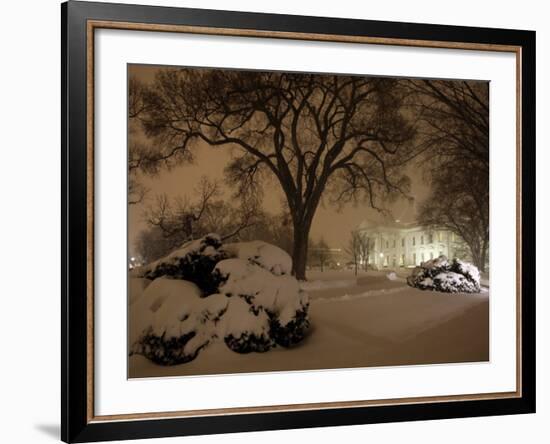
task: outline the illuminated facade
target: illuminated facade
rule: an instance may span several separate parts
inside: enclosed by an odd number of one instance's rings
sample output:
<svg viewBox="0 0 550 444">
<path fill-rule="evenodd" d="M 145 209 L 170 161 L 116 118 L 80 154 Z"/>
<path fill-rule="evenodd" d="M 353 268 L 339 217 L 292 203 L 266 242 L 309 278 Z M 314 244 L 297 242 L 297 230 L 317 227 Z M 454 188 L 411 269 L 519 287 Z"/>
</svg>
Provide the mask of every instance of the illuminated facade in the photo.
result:
<svg viewBox="0 0 550 444">
<path fill-rule="evenodd" d="M 370 222 L 362 222 L 357 229 L 372 240 L 372 249 L 368 259 L 369 265 L 375 268 L 413 267 L 443 254 L 449 258 L 460 257 L 464 255 L 464 243 L 460 237 L 449 231 L 428 229 L 415 223 L 402 223 L 397 221 L 389 224 L 374 224 Z"/>
</svg>

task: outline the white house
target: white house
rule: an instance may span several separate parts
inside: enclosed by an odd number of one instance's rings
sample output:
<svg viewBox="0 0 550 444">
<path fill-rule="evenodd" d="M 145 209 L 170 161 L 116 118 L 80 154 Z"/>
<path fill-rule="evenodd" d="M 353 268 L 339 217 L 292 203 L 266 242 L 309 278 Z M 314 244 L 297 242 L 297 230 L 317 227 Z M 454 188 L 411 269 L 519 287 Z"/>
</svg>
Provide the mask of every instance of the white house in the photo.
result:
<svg viewBox="0 0 550 444">
<path fill-rule="evenodd" d="M 373 243 L 369 257 L 369 264 L 377 268 L 413 267 L 427 260 L 443 255 L 449 258 L 460 257 L 464 251 L 464 242 L 460 237 L 449 231 L 443 230 L 432 230 L 415 223 L 405 223 L 398 221 L 386 223 L 376 223 L 365 221 L 359 225 L 358 230 L 371 239 Z"/>
</svg>

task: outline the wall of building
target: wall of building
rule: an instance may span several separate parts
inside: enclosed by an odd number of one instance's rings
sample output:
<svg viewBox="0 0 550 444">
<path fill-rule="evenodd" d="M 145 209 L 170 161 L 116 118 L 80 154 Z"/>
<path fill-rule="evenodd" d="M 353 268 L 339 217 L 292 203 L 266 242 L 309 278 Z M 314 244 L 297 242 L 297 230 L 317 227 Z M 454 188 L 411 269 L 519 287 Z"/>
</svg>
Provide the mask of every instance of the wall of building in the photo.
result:
<svg viewBox="0 0 550 444">
<path fill-rule="evenodd" d="M 374 241 L 374 249 L 369 259 L 369 264 L 374 267 L 382 268 L 413 267 L 441 255 L 451 258 L 460 256 L 463 250 L 461 240 L 453 233 L 443 230 L 429 230 L 423 227 L 416 226 L 407 228 L 380 227 L 362 230 L 365 236 L 371 237 Z"/>
</svg>

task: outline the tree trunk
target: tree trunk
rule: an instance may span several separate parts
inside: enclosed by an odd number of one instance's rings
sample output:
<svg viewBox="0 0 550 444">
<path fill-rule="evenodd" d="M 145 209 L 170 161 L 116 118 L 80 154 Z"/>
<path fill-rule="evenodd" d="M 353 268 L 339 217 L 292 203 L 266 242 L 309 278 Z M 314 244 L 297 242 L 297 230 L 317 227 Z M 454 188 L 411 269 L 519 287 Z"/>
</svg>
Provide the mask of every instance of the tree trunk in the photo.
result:
<svg viewBox="0 0 550 444">
<path fill-rule="evenodd" d="M 309 227 L 300 227 L 294 226 L 294 238 L 292 260 L 293 260 L 292 269 L 292 274 L 299 280 L 306 280 L 306 267 L 308 251 L 308 247 Z"/>
<path fill-rule="evenodd" d="M 471 249 L 472 255 L 472 261 L 475 266 L 481 271 L 480 264 L 480 255 L 478 250 Z"/>
<path fill-rule="evenodd" d="M 294 241 L 292 259 L 293 259 L 292 274 L 299 280 L 306 280 L 306 267 L 308 252 L 309 234 L 315 212 L 320 200 L 321 192 L 318 192 L 309 202 L 305 203 L 300 210 L 293 209 L 292 200 L 287 193 L 287 199 L 291 213 L 293 223 Z M 323 189 L 327 179 L 318 183 L 319 190 Z"/>
<path fill-rule="evenodd" d="M 472 253 L 472 259 L 474 264 L 478 269 L 481 272 L 485 272 L 486 246 L 483 244 L 477 248 L 470 248 L 470 249 Z"/>
<path fill-rule="evenodd" d="M 485 272 L 486 270 L 486 262 L 488 246 L 488 242 L 484 240 L 482 246 L 480 261 L 480 266 L 478 267 L 481 272 Z"/>
</svg>

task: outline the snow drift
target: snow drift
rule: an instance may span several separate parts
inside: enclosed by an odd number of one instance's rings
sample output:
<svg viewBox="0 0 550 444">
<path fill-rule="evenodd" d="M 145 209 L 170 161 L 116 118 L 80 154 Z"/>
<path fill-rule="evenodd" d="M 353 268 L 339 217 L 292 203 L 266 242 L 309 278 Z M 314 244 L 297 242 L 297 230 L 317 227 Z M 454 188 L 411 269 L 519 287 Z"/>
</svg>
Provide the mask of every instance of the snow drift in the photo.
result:
<svg viewBox="0 0 550 444">
<path fill-rule="evenodd" d="M 211 234 L 183 245 L 166 257 L 146 266 L 131 270 L 130 286 L 139 293 L 130 297 L 130 354 L 140 354 L 160 365 L 173 365 L 188 362 L 196 358 L 202 349 L 216 341 L 222 341 L 232 350 L 239 353 L 264 352 L 276 346 L 290 347 L 301 341 L 307 333 L 309 326 L 307 294 L 300 289 L 298 282 L 291 274 L 292 261 L 287 253 L 275 246 L 259 241 L 227 244 L 223 245 L 218 235 Z"/>
<path fill-rule="evenodd" d="M 407 278 L 407 282 L 410 286 L 424 290 L 431 290 L 452 293 L 476 293 L 480 292 L 480 277 L 479 270 L 472 264 L 455 259 L 450 262 L 444 255 L 440 257 L 424 262 L 418 267 L 414 268 L 411 275 Z"/>
</svg>

